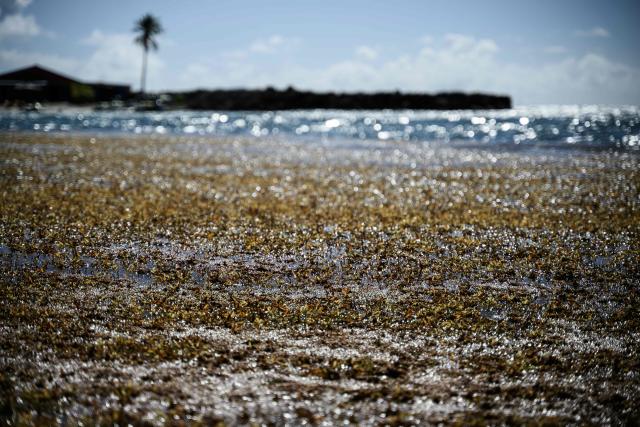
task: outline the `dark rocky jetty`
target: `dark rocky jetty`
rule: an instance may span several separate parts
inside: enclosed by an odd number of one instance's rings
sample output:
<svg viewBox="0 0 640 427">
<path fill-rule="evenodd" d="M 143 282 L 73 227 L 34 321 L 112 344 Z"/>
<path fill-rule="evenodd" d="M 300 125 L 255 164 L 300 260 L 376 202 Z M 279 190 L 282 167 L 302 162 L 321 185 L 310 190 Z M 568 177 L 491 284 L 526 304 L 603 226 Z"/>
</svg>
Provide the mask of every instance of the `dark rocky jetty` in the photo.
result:
<svg viewBox="0 0 640 427">
<path fill-rule="evenodd" d="M 380 93 L 319 93 L 307 91 L 299 91 L 291 87 L 285 90 L 269 88 L 262 90 L 199 90 L 187 92 L 171 93 L 173 106 L 198 110 L 280 110 L 303 109 L 420 109 L 437 110 L 460 109 L 507 109 L 512 107 L 511 97 L 476 93 L 469 94 L 456 92 L 432 94 L 390 92 Z"/>
</svg>

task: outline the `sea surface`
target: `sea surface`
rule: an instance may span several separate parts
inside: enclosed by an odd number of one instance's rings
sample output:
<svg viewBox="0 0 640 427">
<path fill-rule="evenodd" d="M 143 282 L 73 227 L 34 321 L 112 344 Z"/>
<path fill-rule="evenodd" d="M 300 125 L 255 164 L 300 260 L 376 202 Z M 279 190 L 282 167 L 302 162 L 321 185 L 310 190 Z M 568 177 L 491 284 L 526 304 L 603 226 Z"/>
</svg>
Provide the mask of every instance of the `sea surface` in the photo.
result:
<svg viewBox="0 0 640 427">
<path fill-rule="evenodd" d="M 640 396 L 640 172 L 638 107 L 531 107 L 500 111 L 427 111 L 152 112 L 47 109 L 38 112 L 0 111 L 0 419 L 25 425 L 136 424 L 163 426 L 171 422 L 236 425 L 441 425 L 460 424 L 637 425 Z"/>
<path fill-rule="evenodd" d="M 126 110 L 110 111 L 93 111 L 86 109 L 50 109 L 38 112 L 10 110 L 0 111 L 0 131 L 55 133 L 65 132 L 154 135 L 196 135 L 220 137 L 269 137 L 317 140 L 387 140 L 479 145 L 489 147 L 542 147 L 565 148 L 570 150 L 597 149 L 620 151 L 635 151 L 640 149 L 640 106 L 535 106 L 503 110 L 452 111 L 427 111 L 395 110 L 375 111 L 309 110 L 250 112 L 192 111 L 139 112 Z"/>
</svg>

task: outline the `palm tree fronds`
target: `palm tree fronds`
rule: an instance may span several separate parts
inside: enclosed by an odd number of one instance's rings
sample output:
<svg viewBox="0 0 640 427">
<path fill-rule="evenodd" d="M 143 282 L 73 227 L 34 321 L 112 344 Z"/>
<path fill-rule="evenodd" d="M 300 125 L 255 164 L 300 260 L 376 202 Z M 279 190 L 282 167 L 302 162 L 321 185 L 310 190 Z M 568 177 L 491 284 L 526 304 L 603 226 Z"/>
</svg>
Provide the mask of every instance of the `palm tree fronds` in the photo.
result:
<svg viewBox="0 0 640 427">
<path fill-rule="evenodd" d="M 139 35 L 135 38 L 135 42 L 140 45 L 147 51 L 150 47 L 157 50 L 157 42 L 155 41 L 155 37 L 163 32 L 163 29 L 157 18 L 150 14 L 146 14 L 135 23 L 134 31 Z"/>
</svg>

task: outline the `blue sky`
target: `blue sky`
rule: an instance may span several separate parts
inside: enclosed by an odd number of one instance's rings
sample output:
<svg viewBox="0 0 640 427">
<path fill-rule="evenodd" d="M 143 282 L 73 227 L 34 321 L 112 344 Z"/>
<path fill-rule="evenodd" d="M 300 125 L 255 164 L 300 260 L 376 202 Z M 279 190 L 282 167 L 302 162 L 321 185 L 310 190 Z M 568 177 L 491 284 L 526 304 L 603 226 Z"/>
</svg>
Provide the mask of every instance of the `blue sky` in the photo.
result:
<svg viewBox="0 0 640 427">
<path fill-rule="evenodd" d="M 640 1 L 541 0 L 389 1 L 280 1 L 112 0 L 108 1 L 52 0 L 0 0 L 0 72 L 37 62 L 81 79 L 127 83 L 138 88 L 141 62 L 140 49 L 132 43 L 134 21 L 148 11 L 159 18 L 166 31 L 159 39 L 160 50 L 151 56 L 148 81 L 149 90 L 231 87 L 293 86 L 304 89 L 347 91 L 395 90 L 425 92 L 449 90 L 480 91 L 511 94 L 517 104 L 640 104 L 640 25 Z"/>
</svg>

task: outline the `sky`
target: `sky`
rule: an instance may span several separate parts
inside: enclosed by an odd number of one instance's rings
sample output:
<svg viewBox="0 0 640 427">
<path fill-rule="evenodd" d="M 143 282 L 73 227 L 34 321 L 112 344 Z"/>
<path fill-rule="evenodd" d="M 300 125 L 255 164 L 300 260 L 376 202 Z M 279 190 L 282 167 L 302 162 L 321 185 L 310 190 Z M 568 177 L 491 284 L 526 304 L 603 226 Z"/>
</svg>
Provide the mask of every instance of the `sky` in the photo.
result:
<svg viewBox="0 0 640 427">
<path fill-rule="evenodd" d="M 361 0 L 319 1 L 249 0 L 0 0 L 0 73 L 36 63 L 81 80 L 130 84 L 134 90 L 140 88 L 141 48 L 133 43 L 133 23 L 147 12 L 157 16 L 165 31 L 158 39 L 160 49 L 150 55 L 147 87 L 149 91 L 221 88 L 291 87 L 321 91 L 399 91 L 408 92 L 475 91 L 512 95 L 515 105 L 558 104 L 640 104 L 640 0 L 535 0 L 397 0 L 393 1 Z"/>
</svg>

